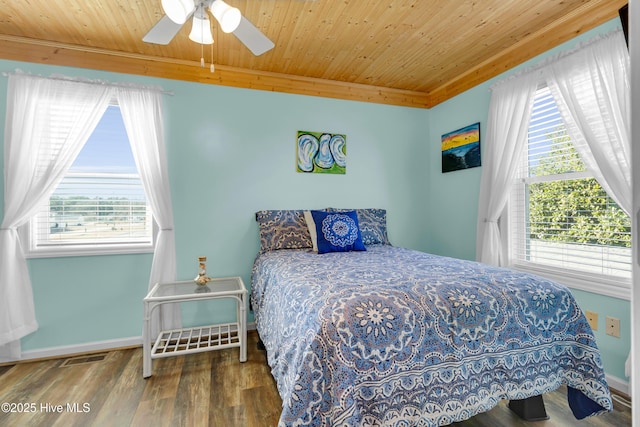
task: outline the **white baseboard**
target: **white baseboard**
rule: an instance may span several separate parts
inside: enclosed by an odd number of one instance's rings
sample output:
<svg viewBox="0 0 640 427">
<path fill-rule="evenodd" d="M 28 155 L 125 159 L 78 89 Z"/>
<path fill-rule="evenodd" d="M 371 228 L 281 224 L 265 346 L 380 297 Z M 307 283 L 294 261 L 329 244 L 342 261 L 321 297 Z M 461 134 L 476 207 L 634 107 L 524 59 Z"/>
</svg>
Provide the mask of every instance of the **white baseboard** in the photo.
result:
<svg viewBox="0 0 640 427">
<path fill-rule="evenodd" d="M 606 374 L 605 376 L 608 384 L 610 388 L 614 389 L 627 395 L 630 396 L 630 390 L 628 381 L 625 381 L 617 377 L 610 375 Z"/>
<path fill-rule="evenodd" d="M 133 337 L 110 340 L 101 341 L 64 346 L 52 347 L 34 350 L 23 351 L 21 359 L 15 361 L 23 361 L 39 359 L 56 358 L 77 354 L 88 353 L 110 350 L 118 348 L 129 347 L 142 346 L 142 336 Z"/>
<path fill-rule="evenodd" d="M 110 340 L 101 341 L 64 346 L 52 347 L 34 350 L 23 351 L 20 359 L 2 361 L 3 364 L 17 362 L 65 357 L 76 354 L 88 353 L 104 351 L 128 347 L 142 346 L 142 336 L 133 337 Z M 255 322 L 249 322 L 247 325 L 247 330 L 256 330 Z"/>
</svg>

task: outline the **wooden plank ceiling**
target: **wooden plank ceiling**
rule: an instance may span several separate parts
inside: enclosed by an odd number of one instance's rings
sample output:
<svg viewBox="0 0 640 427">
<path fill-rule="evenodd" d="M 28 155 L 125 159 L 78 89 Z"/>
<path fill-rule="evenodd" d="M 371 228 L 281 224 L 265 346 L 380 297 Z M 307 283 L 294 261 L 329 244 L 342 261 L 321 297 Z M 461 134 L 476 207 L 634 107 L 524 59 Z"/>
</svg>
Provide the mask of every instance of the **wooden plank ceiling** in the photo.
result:
<svg viewBox="0 0 640 427">
<path fill-rule="evenodd" d="M 147 44 L 141 39 L 164 14 L 159 0 L 0 0 L 0 58 L 22 61 L 79 67 L 223 85 L 418 107 L 429 108 L 513 67 L 581 33 L 618 16 L 618 10 L 628 0 L 403 0 L 387 1 L 365 0 L 226 0 L 275 43 L 275 48 L 260 56 L 254 56 L 234 35 L 223 33 L 212 18 L 214 45 L 204 47 L 189 40 L 190 23 L 186 23 L 174 39 L 166 46 Z M 208 64 L 213 60 L 217 71 L 210 73 Z M 207 64 L 205 68 L 200 67 L 201 52 Z"/>
</svg>

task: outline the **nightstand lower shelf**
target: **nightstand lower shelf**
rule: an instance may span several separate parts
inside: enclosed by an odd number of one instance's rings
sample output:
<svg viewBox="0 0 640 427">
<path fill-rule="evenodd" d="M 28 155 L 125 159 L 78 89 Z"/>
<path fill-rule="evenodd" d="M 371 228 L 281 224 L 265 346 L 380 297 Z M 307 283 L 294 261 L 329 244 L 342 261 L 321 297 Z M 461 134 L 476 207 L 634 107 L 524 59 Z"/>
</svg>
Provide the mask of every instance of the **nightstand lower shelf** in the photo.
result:
<svg viewBox="0 0 640 427">
<path fill-rule="evenodd" d="M 238 323 L 229 323 L 227 324 L 219 324 L 199 327 L 161 331 L 151 350 L 151 358 L 158 358 L 175 356 L 213 350 L 237 347 L 241 347 L 240 329 Z"/>
</svg>

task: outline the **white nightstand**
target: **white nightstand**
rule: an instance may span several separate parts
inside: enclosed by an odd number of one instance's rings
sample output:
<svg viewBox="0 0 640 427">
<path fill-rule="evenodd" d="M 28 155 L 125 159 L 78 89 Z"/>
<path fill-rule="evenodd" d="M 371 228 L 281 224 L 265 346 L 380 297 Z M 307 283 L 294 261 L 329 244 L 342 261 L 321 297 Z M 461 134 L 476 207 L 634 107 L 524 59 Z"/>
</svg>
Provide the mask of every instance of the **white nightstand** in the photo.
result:
<svg viewBox="0 0 640 427">
<path fill-rule="evenodd" d="M 143 356 L 143 377 L 148 378 L 152 373 L 152 359 L 175 356 L 212 350 L 236 347 L 240 347 L 240 362 L 246 361 L 246 297 L 247 291 L 241 277 L 230 277 L 228 278 L 214 278 L 204 286 L 199 286 L 192 280 L 156 284 L 144 299 Z M 214 299 L 234 299 L 236 303 L 236 322 L 170 330 L 161 330 L 153 345 L 151 340 L 152 316 L 154 310 L 164 304 L 206 300 Z"/>
</svg>

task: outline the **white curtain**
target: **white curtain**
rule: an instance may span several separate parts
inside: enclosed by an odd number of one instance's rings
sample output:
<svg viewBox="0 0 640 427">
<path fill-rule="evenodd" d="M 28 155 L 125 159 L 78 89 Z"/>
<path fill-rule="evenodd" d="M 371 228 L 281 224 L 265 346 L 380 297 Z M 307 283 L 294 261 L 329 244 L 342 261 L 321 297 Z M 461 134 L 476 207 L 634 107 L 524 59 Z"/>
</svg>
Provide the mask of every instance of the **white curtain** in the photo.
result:
<svg viewBox="0 0 640 427">
<path fill-rule="evenodd" d="M 605 190 L 629 216 L 633 209 L 632 183 L 631 122 L 631 101 L 630 58 L 623 32 L 619 30 L 592 42 L 569 55 L 549 64 L 545 69 L 547 83 L 555 99 L 572 140 L 585 164 L 593 172 L 596 179 Z M 631 352 L 625 364 L 625 374 L 630 377 L 631 365 Z"/>
<path fill-rule="evenodd" d="M 585 163 L 605 190 L 627 213 L 631 212 L 630 88 L 630 61 L 622 31 L 617 31 L 589 42 L 570 52 L 554 57 L 532 70 L 526 70 L 519 75 L 502 81 L 493 89 L 488 122 L 479 200 L 476 257 L 480 261 L 503 266 L 507 261 L 503 253 L 498 221 L 504 209 L 519 157 L 525 144 L 533 98 L 538 84 L 546 82 L 556 101 L 571 138 Z"/>
<path fill-rule="evenodd" d="M 149 284 L 149 290 L 155 283 L 175 281 L 177 275 L 173 216 L 164 143 L 161 93 L 133 88 L 118 88 L 117 96 L 126 129 L 131 145 L 135 161 L 156 221 L 159 227 Z M 157 327 L 152 332 L 152 338 L 158 335 L 160 327 L 172 329 L 180 326 L 180 314 L 178 305 L 168 304 L 161 307 L 161 322 L 151 322 Z M 153 315 L 158 316 L 157 310 Z"/>
<path fill-rule="evenodd" d="M 4 201 L 5 212 L 0 229 L 0 361 L 20 359 L 20 339 L 38 328 L 29 273 L 17 229 L 35 214 L 40 204 L 50 196 L 66 173 L 102 117 L 113 96 L 117 96 L 140 176 L 159 228 L 149 285 L 162 281 L 173 281 L 176 277 L 175 239 L 173 229 L 173 218 L 166 163 L 160 93 L 156 90 L 115 86 L 98 82 L 73 81 L 62 78 L 47 78 L 17 73 L 9 75 L 5 132 Z M 163 327 L 177 327 L 180 323 L 180 315 L 177 306 L 163 310 Z"/>
<path fill-rule="evenodd" d="M 4 216 L 0 229 L 0 360 L 16 360 L 20 355 L 20 338 L 36 330 L 38 326 L 35 315 L 31 283 L 24 255 L 16 228 L 26 222 L 36 211 L 39 204 L 50 196 L 91 134 L 108 106 L 110 96 L 108 87 L 45 78 L 21 74 L 9 75 L 4 145 L 5 149 L 4 168 Z"/>
<path fill-rule="evenodd" d="M 619 30 L 589 42 L 568 53 L 552 58 L 531 75 L 541 74 L 554 97 L 571 139 L 585 164 L 605 190 L 628 215 L 632 212 L 631 104 L 630 59 L 623 32 Z M 526 101 L 530 95 L 519 92 L 517 88 L 509 88 L 507 97 L 494 90 L 487 132 L 488 146 L 482 176 L 478 217 L 477 260 L 502 266 L 504 261 L 500 244 L 500 232 L 497 222 L 507 196 L 502 185 L 510 182 L 501 180 L 511 173 L 508 162 L 512 151 L 520 153 L 520 135 L 503 139 L 499 135 L 510 132 L 509 124 L 515 123 L 506 117 L 508 111 L 515 118 L 520 115 L 521 106 L 511 106 L 509 95 L 520 96 Z M 494 100 L 512 111 L 494 110 Z M 526 88 L 531 84 L 524 77 L 516 78 Z M 625 372 L 629 375 L 631 355 L 628 356 Z M 496 154 L 495 149 L 503 150 L 502 155 Z M 529 111 L 527 115 L 525 130 L 528 125 Z M 507 142 L 507 146 L 501 145 L 501 141 Z"/>
<path fill-rule="evenodd" d="M 630 80 L 630 58 L 622 31 L 617 31 L 594 41 L 570 54 L 548 64 L 544 69 L 545 77 L 550 90 L 554 97 L 569 134 L 586 166 L 593 172 L 596 179 L 605 190 L 628 215 L 632 210 L 630 124 L 630 105 L 631 101 Z"/>
<path fill-rule="evenodd" d="M 518 160 L 526 146 L 528 128 L 535 94 L 539 80 L 539 73 L 530 73 L 506 80 L 493 87 L 488 120 L 486 141 L 480 187 L 478 213 L 476 256 L 477 261 L 498 265 L 504 265 L 506 260 L 502 250 L 501 233 L 498 222 L 506 204 L 511 186 L 518 166 Z"/>
</svg>

